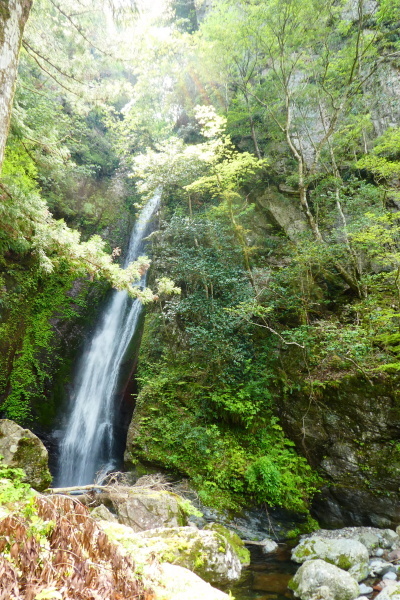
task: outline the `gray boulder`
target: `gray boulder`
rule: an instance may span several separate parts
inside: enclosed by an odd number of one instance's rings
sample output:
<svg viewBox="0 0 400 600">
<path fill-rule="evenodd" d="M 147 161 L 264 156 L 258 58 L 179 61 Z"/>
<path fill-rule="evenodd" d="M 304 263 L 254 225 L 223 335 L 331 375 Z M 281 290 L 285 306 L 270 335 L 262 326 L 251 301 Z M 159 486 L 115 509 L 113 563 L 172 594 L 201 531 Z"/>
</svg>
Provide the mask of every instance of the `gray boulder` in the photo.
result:
<svg viewBox="0 0 400 600">
<path fill-rule="evenodd" d="M 158 491 L 147 489 L 126 488 L 111 499 L 119 522 L 132 528 L 135 532 L 139 532 L 160 527 L 178 527 L 187 525 L 188 518 L 183 499 L 179 496 L 175 494 L 164 490 Z"/>
<path fill-rule="evenodd" d="M 230 545 L 241 562 L 242 566 L 248 566 L 250 563 L 250 551 L 246 548 L 245 544 L 241 538 L 233 531 L 218 523 L 208 523 L 204 528 L 204 530 L 210 530 L 214 531 L 221 536 L 221 539 L 226 540 Z"/>
<path fill-rule="evenodd" d="M 400 600 L 400 582 L 386 582 L 384 589 L 376 596 L 375 600 Z"/>
<path fill-rule="evenodd" d="M 302 540 L 312 536 L 316 536 L 330 539 L 343 538 L 357 540 L 365 546 L 366 546 L 371 556 L 374 555 L 379 548 L 391 549 L 396 548 L 400 545 L 400 535 L 391 529 L 380 529 L 376 527 L 369 527 L 363 526 L 361 527 L 349 527 L 333 530 L 318 530 L 309 535 L 302 536 Z"/>
<path fill-rule="evenodd" d="M 369 568 L 369 574 L 373 577 L 381 577 L 390 571 L 396 573 L 398 568 L 390 562 L 388 562 L 382 558 L 374 558 L 369 561 L 368 570 Z"/>
<path fill-rule="evenodd" d="M 238 579 L 241 575 L 242 565 L 238 556 L 226 538 L 214 530 L 199 530 L 193 527 L 160 528 L 139 533 L 134 533 L 131 528 L 123 525 L 106 522 L 99 522 L 101 526 L 111 540 L 119 543 L 132 555 L 137 564 L 148 564 L 154 556 L 160 562 L 166 562 L 186 568 L 194 572 L 204 580 L 212 584 L 227 584 Z"/>
<path fill-rule="evenodd" d="M 367 585 L 363 583 L 359 584 L 359 590 L 360 594 L 364 596 L 370 594 L 374 591 L 372 587 Z"/>
<path fill-rule="evenodd" d="M 202 579 L 192 572 L 180 566 L 164 563 L 160 565 L 156 580 L 152 571 L 149 578 L 150 585 L 155 594 L 155 600 L 194 600 L 229 600 L 230 596 L 206 583 Z M 150 569 L 147 565 L 144 569 L 145 578 Z"/>
<path fill-rule="evenodd" d="M 312 536 L 301 541 L 299 545 L 294 548 L 292 552 L 292 559 L 296 562 L 301 563 L 312 560 L 318 559 L 322 559 L 346 571 L 359 582 L 367 577 L 369 572 L 368 565 L 369 556 L 367 548 L 358 541 L 344 538 L 331 539 L 317 536 Z"/>
<path fill-rule="evenodd" d="M 277 543 L 274 541 L 270 539 L 266 538 L 260 542 L 261 544 L 262 549 L 263 553 L 268 554 L 277 551 L 279 547 Z"/>
<path fill-rule="evenodd" d="M 355 579 L 345 571 L 320 559 L 314 560 L 307 560 L 299 569 L 294 577 L 289 583 L 289 588 L 293 590 L 295 596 L 301 598 L 301 600 L 316 600 L 317 598 L 323 600 L 353 600 L 359 596 L 359 586 Z"/>
<path fill-rule="evenodd" d="M 382 579 L 385 581 L 397 581 L 397 577 L 396 573 L 392 571 L 388 571 L 383 577 Z"/>
<path fill-rule="evenodd" d="M 374 558 L 376 559 L 370 560 L 368 568 L 369 568 L 369 574 L 373 577 L 381 576 L 385 575 L 388 571 L 395 571 L 395 568 L 393 564 L 384 560 L 380 558 Z"/>
<path fill-rule="evenodd" d="M 162 528 L 137 534 L 145 541 L 147 549 L 160 556 L 163 561 L 168 561 L 191 570 L 206 581 L 212 584 L 228 584 L 239 579 L 241 574 L 242 566 L 241 562 L 228 540 L 217 532 L 212 530 L 199 530 L 193 527 L 181 527 L 179 528 Z"/>
<path fill-rule="evenodd" d="M 19 468 L 23 469 L 26 475 L 24 481 L 36 490 L 41 491 L 45 490 L 51 484 L 52 478 L 48 466 L 48 452 L 44 445 L 38 437 L 29 430 L 21 427 L 12 421 L 3 418 L 0 422 L 0 454 L 3 458 L 2 463 L 10 467 Z"/>
</svg>

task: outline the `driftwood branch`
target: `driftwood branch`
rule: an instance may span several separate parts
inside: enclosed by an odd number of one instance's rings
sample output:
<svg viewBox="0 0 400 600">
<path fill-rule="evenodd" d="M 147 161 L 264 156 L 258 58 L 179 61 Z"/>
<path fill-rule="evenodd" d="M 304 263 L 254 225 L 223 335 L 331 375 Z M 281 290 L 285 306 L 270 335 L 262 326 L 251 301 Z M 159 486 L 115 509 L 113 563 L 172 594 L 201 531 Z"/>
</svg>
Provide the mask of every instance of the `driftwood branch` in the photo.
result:
<svg viewBox="0 0 400 600">
<path fill-rule="evenodd" d="M 110 486 L 99 485 L 93 484 L 89 484 L 91 485 L 76 486 L 60 488 L 49 488 L 49 494 L 68 494 L 80 491 L 95 492 L 98 490 L 103 491 L 110 491 Z"/>
</svg>

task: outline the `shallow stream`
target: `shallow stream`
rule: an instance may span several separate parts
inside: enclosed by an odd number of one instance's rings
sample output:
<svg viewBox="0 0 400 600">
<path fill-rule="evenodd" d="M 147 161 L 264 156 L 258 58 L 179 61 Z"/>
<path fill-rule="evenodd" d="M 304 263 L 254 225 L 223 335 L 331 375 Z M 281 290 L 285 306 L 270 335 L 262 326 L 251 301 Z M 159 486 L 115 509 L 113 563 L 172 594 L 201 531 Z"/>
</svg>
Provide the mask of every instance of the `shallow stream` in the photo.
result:
<svg viewBox="0 0 400 600">
<path fill-rule="evenodd" d="M 290 551 L 295 544 L 294 542 L 290 545 L 280 542 L 278 551 L 268 554 L 264 554 L 259 546 L 248 546 L 251 553 L 251 565 L 243 570 L 241 579 L 234 585 L 229 588 L 236 600 L 282 600 L 293 599 L 294 595 L 287 587 L 289 580 L 292 578 L 299 566 L 290 560 Z"/>
</svg>

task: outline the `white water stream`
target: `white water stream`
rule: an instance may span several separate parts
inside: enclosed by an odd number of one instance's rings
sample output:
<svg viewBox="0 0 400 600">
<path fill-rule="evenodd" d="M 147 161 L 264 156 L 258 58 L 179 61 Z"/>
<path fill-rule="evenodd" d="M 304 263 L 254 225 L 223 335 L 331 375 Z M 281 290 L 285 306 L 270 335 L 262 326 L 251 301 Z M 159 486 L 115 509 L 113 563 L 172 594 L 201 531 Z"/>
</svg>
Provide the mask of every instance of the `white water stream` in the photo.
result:
<svg viewBox="0 0 400 600">
<path fill-rule="evenodd" d="M 126 292 L 114 291 L 110 300 L 87 348 L 80 360 L 70 400 L 71 407 L 61 441 L 56 485 L 60 487 L 90 484 L 94 481 L 96 475 L 100 470 L 103 474 L 115 468 L 115 425 L 118 409 L 115 400 L 122 361 L 135 331 L 142 308 L 140 301 L 130 299 Z M 139 256 L 143 248 L 143 239 L 148 232 L 150 220 L 160 201 L 157 193 L 142 210 L 131 235 L 125 266 Z M 139 284 L 145 285 L 145 276 Z"/>
</svg>

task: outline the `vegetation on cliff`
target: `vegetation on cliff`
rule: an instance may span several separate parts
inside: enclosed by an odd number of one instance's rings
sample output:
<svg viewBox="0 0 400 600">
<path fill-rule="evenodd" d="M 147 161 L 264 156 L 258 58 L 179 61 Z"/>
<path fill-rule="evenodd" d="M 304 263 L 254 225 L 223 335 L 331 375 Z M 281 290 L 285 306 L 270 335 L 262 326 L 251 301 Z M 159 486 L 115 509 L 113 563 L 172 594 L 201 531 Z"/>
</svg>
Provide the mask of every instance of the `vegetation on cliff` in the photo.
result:
<svg viewBox="0 0 400 600">
<path fill-rule="evenodd" d="M 215 3 L 196 33 L 177 35 L 185 49 L 186 91 L 173 137 L 133 160 L 133 171 L 143 192 L 163 184 L 164 208 L 159 231 L 151 238 L 155 272 L 168 273 L 182 288 L 182 297 L 158 303 L 147 318 L 139 365 L 140 392 L 128 440 L 128 458 L 150 460 L 190 476 L 204 501 L 234 508 L 251 499 L 298 509 L 304 508 L 319 482 L 304 460 L 297 455 L 277 420 L 282 393 L 288 397 L 301 388 L 313 404 L 325 382 L 353 372 L 366 379 L 398 369 L 396 344 L 399 313 L 397 245 L 398 229 L 398 123 L 399 115 L 397 10 L 393 4 L 310 2 L 240 2 L 227 0 Z M 307 449 L 307 406 L 302 419 L 288 428 L 301 452 Z M 182 76 L 176 75 L 173 89 L 182 90 Z M 384 78 L 394 81 L 389 91 Z"/>
<path fill-rule="evenodd" d="M 147 460 L 191 477 L 204 502 L 237 509 L 249 500 L 304 510 L 321 481 L 285 434 L 278 417 L 281 398 L 301 389 L 315 403 L 324 383 L 354 373 L 367 380 L 399 370 L 400 263 L 398 222 L 400 162 L 399 9 L 396 1 L 216 0 L 210 9 L 205 2 L 168 2 L 168 11 L 111 22 L 110 13 L 88 13 L 40 0 L 23 43 L 18 86 L 2 181 L 3 211 L 0 227 L 2 273 L 2 410 L 15 420 L 44 419 L 44 407 L 54 375 L 62 365 L 59 339 L 68 339 L 66 323 L 89 317 L 93 296 L 101 296 L 104 288 L 86 279 L 72 295 L 68 292 L 77 276 L 102 277 L 125 288 L 133 274 L 123 274 L 104 251 L 101 235 L 110 242 L 107 250 L 123 245 L 127 224 L 146 197 L 162 186 L 163 196 L 157 229 L 151 236 L 152 280 L 170 277 L 181 289 L 181 296 L 169 297 L 166 283 L 148 309 L 138 372 L 140 391 L 128 441 L 128 460 Z M 50 56 L 50 35 L 57 37 L 56 61 Z M 296 438 L 298 450 L 303 451 L 301 436 Z M 104 48 L 104 36 L 113 42 Z"/>
</svg>

